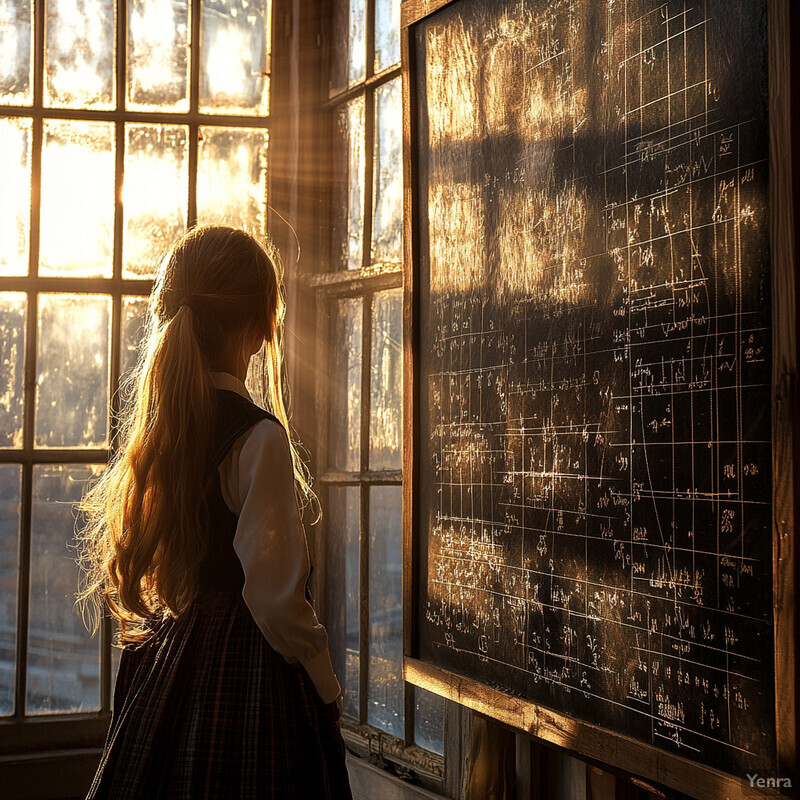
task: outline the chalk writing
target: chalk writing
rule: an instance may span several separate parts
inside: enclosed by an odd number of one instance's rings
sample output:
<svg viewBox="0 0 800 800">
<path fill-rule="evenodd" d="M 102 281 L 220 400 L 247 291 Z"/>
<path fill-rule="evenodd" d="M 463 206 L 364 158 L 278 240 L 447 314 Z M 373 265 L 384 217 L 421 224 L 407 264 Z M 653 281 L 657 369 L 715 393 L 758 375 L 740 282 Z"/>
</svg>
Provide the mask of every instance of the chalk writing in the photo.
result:
<svg viewBox="0 0 800 800">
<path fill-rule="evenodd" d="M 733 773 L 774 764 L 771 567 L 771 302 L 768 240 L 764 4 L 711 1 L 463 0 L 436 13 L 416 30 L 420 146 L 419 175 L 421 266 L 421 536 L 420 657 L 489 684 Z"/>
</svg>

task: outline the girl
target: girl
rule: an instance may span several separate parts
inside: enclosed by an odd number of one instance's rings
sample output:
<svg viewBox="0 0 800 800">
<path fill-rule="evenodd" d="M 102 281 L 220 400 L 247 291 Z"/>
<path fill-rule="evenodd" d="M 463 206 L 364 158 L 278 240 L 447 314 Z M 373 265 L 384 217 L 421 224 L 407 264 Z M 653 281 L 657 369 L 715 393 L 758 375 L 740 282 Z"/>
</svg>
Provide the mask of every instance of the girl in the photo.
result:
<svg viewBox="0 0 800 800">
<path fill-rule="evenodd" d="M 307 585 L 311 567 L 297 500 L 317 501 L 291 438 L 281 389 L 283 289 L 277 263 L 253 237 L 238 229 L 210 226 L 194 229 L 175 243 L 160 265 L 150 299 L 146 338 L 120 424 L 120 444 L 108 468 L 80 502 L 86 521 L 81 536 L 84 584 L 77 598 L 98 627 L 104 604 L 117 621 L 121 651 L 110 725 L 102 758 L 87 799 L 278 798 L 351 798 L 339 717 L 340 686 L 331 664 L 326 631 L 317 619 Z M 253 401 L 244 384 L 251 355 L 262 349 L 267 412 Z"/>
</svg>

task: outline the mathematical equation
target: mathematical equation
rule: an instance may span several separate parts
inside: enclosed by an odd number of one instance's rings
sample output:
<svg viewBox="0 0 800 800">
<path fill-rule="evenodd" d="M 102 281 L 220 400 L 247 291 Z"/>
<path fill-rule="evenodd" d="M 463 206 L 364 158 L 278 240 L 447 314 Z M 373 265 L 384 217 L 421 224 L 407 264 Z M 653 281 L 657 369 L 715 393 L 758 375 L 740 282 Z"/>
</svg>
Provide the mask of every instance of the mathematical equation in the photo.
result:
<svg viewBox="0 0 800 800">
<path fill-rule="evenodd" d="M 417 30 L 418 92 L 424 152 L 420 159 L 423 293 L 421 342 L 422 508 L 420 654 L 427 661 L 730 772 L 774 763 L 771 506 L 771 285 L 768 241 L 764 5 L 711 2 L 500 2 L 465 0 L 441 10 Z"/>
</svg>

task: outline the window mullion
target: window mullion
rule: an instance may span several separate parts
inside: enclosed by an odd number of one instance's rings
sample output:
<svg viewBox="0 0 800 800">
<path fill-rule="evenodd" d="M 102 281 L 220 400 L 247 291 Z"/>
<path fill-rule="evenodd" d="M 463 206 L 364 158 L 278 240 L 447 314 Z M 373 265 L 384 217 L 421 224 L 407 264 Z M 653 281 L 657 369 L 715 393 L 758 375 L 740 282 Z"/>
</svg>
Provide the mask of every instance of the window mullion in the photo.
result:
<svg viewBox="0 0 800 800">
<path fill-rule="evenodd" d="M 112 296 L 112 303 L 110 370 L 110 390 L 111 424 L 109 428 L 109 457 L 115 445 L 118 396 L 116 390 L 119 382 L 120 368 L 122 294 L 124 290 L 122 275 L 124 224 L 124 210 L 122 194 L 124 175 L 126 141 L 125 132 L 125 118 L 116 120 L 115 127 L 115 196 L 113 284 L 111 288 Z M 117 111 L 122 115 L 125 111 L 127 88 L 127 0 L 117 0 L 116 73 Z"/>
<path fill-rule="evenodd" d="M 404 745 L 407 746 L 415 744 L 415 698 L 414 685 L 402 679 L 402 654 L 401 657 L 401 678 L 403 685 L 404 709 Z"/>
<path fill-rule="evenodd" d="M 368 712 L 368 691 L 370 634 L 369 625 L 369 486 L 362 484 L 360 488 L 360 524 L 359 547 L 359 683 L 358 695 L 359 723 L 366 724 Z"/>
<path fill-rule="evenodd" d="M 127 48 L 127 23 L 128 19 L 127 8 L 127 0 L 117 0 L 116 7 L 116 49 L 115 60 L 116 108 L 118 112 L 123 112 L 125 108 L 126 94 Z"/>
<path fill-rule="evenodd" d="M 123 212 L 121 190 L 123 181 L 125 137 L 124 122 L 118 117 L 115 123 L 115 199 L 113 275 L 117 281 L 121 277 Z M 126 95 L 127 48 L 127 0 L 119 0 L 116 9 L 116 56 L 115 61 L 116 77 L 116 109 L 118 114 L 124 114 Z"/>
<path fill-rule="evenodd" d="M 41 109 L 43 104 L 44 39 L 45 21 L 45 0 L 34 0 L 34 51 L 33 74 L 33 109 Z"/>
<path fill-rule="evenodd" d="M 328 549 L 327 544 L 331 528 L 327 510 L 330 506 L 330 496 L 329 487 L 322 485 L 318 479 L 318 501 L 324 502 L 321 537 L 318 527 L 315 537 L 315 544 L 322 542 L 322 552 L 316 550 L 317 575 L 316 582 L 317 589 L 316 604 L 321 619 L 327 626 L 328 620 L 328 571 L 327 567 Z M 330 413 L 326 413 L 330 403 L 330 383 L 328 379 L 314 381 L 314 406 L 317 421 L 315 435 L 316 465 L 329 465 L 329 425 Z M 318 345 L 316 353 L 329 353 L 330 343 L 330 321 L 332 304 L 322 292 L 316 291 L 313 296 L 316 310 L 315 339 Z M 329 369 L 330 362 L 323 358 L 320 362 L 316 362 L 315 366 Z M 342 693 L 346 693 L 346 685 L 342 685 Z M 346 676 L 342 676 L 342 680 L 346 681 Z"/>
<path fill-rule="evenodd" d="M 374 74 L 375 52 L 375 30 L 376 8 L 376 0 L 367 0 L 366 5 L 366 77 L 368 81 Z"/>
<path fill-rule="evenodd" d="M 374 92 L 368 89 L 365 93 L 364 117 L 365 121 L 365 147 L 364 162 L 365 166 L 364 185 L 363 237 L 362 268 L 370 266 L 372 258 L 371 249 L 373 217 L 373 205 L 372 201 L 373 185 L 374 131 Z"/>
<path fill-rule="evenodd" d="M 121 331 L 122 297 L 121 292 L 115 289 L 112 299 L 112 308 L 109 363 L 109 385 L 110 389 L 109 418 L 109 445 L 108 456 L 109 462 L 117 446 L 118 429 L 117 425 L 120 399 L 118 391 L 121 362 Z M 101 712 L 108 713 L 111 708 L 112 686 L 111 676 L 112 668 L 111 650 L 112 642 L 112 620 L 103 608 L 100 627 L 101 645 L 100 700 Z M 120 244 L 115 245 L 120 250 Z"/>
<path fill-rule="evenodd" d="M 373 89 L 384 84 L 401 75 L 401 69 L 399 65 L 392 65 L 362 82 L 351 86 L 330 97 L 323 105 L 323 109 L 335 109 L 345 103 L 352 99 L 359 94 L 365 89 Z"/>
<path fill-rule="evenodd" d="M 101 463 L 107 458 L 108 448 L 92 448 L 80 449 L 58 448 L 42 448 L 35 450 L 28 449 L 0 450 L 0 464 L 20 464 L 31 463 L 35 465 L 44 464 L 94 464 Z"/>
<path fill-rule="evenodd" d="M 189 123 L 188 142 L 189 146 L 188 159 L 188 191 L 187 214 L 187 229 L 193 228 L 197 223 L 197 208 L 196 197 L 198 153 L 199 125 L 195 122 Z"/>
<path fill-rule="evenodd" d="M 191 0 L 190 15 L 191 34 L 190 39 L 190 81 L 189 92 L 190 102 L 189 121 L 188 184 L 187 219 L 187 230 L 197 225 L 197 204 L 196 199 L 199 129 L 197 120 L 199 101 L 200 58 L 201 0 Z"/>
<path fill-rule="evenodd" d="M 13 719 L 17 722 L 23 722 L 25 714 L 25 702 L 27 687 L 27 662 L 30 574 L 32 479 L 33 466 L 29 458 L 22 466 L 21 505 L 19 540 L 19 554 L 17 618 L 15 699 Z"/>
<path fill-rule="evenodd" d="M 369 550 L 370 524 L 370 486 L 361 480 L 360 501 L 359 596 L 360 594 L 359 617 L 359 723 L 366 724 L 368 719 L 369 655 L 371 645 L 369 594 L 370 580 L 370 554 Z M 369 460 L 371 347 L 372 293 L 366 293 L 362 299 L 361 390 L 360 471 L 362 476 L 368 470 Z"/>
<path fill-rule="evenodd" d="M 360 567 L 359 571 L 360 615 L 359 721 L 363 724 L 368 724 L 368 705 L 370 672 L 369 657 L 371 646 L 370 606 L 369 601 L 370 575 L 370 485 L 362 481 L 360 493 Z M 362 294 L 361 395 L 361 458 L 360 469 L 362 477 L 369 467 L 370 423 L 370 391 L 372 320 L 372 293 Z M 374 135 L 373 93 L 364 87 L 364 167 L 362 267 L 369 265 L 371 260 L 372 219 L 372 183 Z M 374 61 L 374 0 L 367 0 L 367 45 L 366 76 L 371 78 Z"/>
<path fill-rule="evenodd" d="M 35 390 L 36 384 L 37 320 L 40 202 L 41 182 L 41 154 L 43 134 L 42 115 L 34 113 L 32 120 L 31 163 L 31 196 L 29 244 L 29 272 L 27 280 L 27 292 L 23 402 L 23 432 L 22 467 L 17 600 L 16 661 L 14 720 L 20 722 L 24 719 L 27 688 L 27 672 L 32 506 L 32 488 Z M 34 28 L 33 111 L 42 109 L 43 87 L 45 0 L 34 0 Z"/>
</svg>

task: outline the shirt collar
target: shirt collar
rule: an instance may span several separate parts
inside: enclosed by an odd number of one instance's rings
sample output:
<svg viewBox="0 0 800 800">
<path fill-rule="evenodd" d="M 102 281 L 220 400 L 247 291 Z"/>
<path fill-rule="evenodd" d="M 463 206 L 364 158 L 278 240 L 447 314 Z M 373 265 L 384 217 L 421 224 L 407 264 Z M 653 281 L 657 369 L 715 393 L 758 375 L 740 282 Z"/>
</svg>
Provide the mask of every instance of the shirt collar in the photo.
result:
<svg viewBox="0 0 800 800">
<path fill-rule="evenodd" d="M 231 373 L 223 371 L 215 372 L 215 371 L 210 372 L 212 382 L 216 388 L 231 390 L 239 394 L 246 399 L 253 402 L 251 397 L 245 385 L 241 380 Z"/>
</svg>

